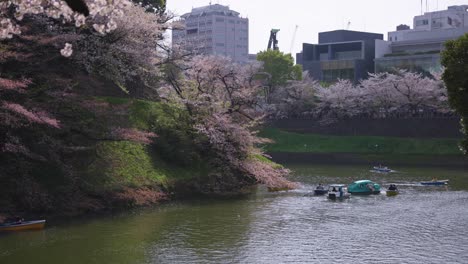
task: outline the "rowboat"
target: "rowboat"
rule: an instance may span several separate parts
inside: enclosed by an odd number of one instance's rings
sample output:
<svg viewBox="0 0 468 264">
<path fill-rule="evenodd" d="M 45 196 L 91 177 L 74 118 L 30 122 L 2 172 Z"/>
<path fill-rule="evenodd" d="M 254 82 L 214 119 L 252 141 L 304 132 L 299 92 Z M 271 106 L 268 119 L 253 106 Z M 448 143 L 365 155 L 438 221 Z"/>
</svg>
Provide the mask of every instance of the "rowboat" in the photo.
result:
<svg viewBox="0 0 468 264">
<path fill-rule="evenodd" d="M 374 166 L 371 171 L 371 172 L 386 173 L 394 172 L 393 170 L 387 167 L 378 166 Z"/>
<path fill-rule="evenodd" d="M 324 195 L 328 193 L 328 190 L 324 189 L 315 189 L 314 191 L 314 195 L 321 196 L 319 195 Z"/>
<path fill-rule="evenodd" d="M 327 191 L 324 186 L 321 184 L 319 184 L 314 191 L 314 195 L 320 196 L 318 195 L 324 195 L 328 193 L 328 189 Z"/>
<path fill-rule="evenodd" d="M 399 194 L 399 192 L 397 186 L 394 184 L 390 184 L 389 188 L 386 191 L 386 195 L 389 196 L 395 196 Z"/>
<path fill-rule="evenodd" d="M 397 190 L 387 190 L 386 193 L 387 196 L 395 196 L 399 194 L 399 191 Z"/>
<path fill-rule="evenodd" d="M 450 180 L 433 180 L 431 181 L 425 181 L 419 183 L 422 185 L 447 185 L 449 181 Z"/>
<path fill-rule="evenodd" d="M 44 228 L 46 220 L 35 220 L 33 221 L 28 221 L 16 222 L 0 224 L 0 232 L 3 231 L 13 231 L 34 230 L 39 230 Z"/>
<path fill-rule="evenodd" d="M 346 185 L 340 184 L 333 184 L 329 186 L 328 193 L 328 198 L 332 200 L 341 200 L 350 198 L 350 196 L 351 194 L 347 192 L 347 188 Z"/>
</svg>

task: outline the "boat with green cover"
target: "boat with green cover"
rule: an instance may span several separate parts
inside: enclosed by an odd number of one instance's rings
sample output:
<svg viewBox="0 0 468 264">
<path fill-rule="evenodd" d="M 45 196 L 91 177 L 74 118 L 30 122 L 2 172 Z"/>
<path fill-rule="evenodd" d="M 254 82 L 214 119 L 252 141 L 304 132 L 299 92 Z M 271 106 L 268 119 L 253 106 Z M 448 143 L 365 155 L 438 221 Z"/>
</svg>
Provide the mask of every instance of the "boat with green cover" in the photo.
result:
<svg viewBox="0 0 468 264">
<path fill-rule="evenodd" d="M 358 180 L 360 181 L 356 181 L 348 186 L 348 192 L 352 194 L 359 194 L 364 195 L 375 194 L 379 194 L 381 189 L 380 185 L 376 183 L 369 180 Z"/>
</svg>

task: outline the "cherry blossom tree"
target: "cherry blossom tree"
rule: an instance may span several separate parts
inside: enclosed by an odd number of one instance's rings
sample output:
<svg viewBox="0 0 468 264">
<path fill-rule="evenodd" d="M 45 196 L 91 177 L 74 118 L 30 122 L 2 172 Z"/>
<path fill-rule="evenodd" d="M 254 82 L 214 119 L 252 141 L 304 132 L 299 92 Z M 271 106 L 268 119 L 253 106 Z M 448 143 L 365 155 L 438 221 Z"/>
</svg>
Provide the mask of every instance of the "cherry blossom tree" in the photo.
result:
<svg viewBox="0 0 468 264">
<path fill-rule="evenodd" d="M 206 145 L 215 156 L 219 163 L 214 165 L 220 167 L 228 167 L 242 174 L 250 175 L 259 182 L 275 188 L 292 188 L 294 184 L 286 180 L 287 170 L 275 168 L 268 164 L 263 164 L 254 157 L 264 154 L 256 145 L 266 143 L 265 139 L 257 137 L 255 131 L 251 129 L 261 120 L 262 113 L 257 110 L 257 99 L 262 87 L 254 79 L 260 68 L 260 64 L 241 65 L 233 63 L 228 58 L 212 56 L 196 56 L 185 65 L 186 69 L 182 71 L 172 71 L 168 73 L 168 79 L 169 85 L 159 90 L 162 97 L 186 108 L 193 120 L 193 126 L 200 136 L 205 137 L 208 143 Z"/>
<path fill-rule="evenodd" d="M 286 82 L 286 84 L 278 88 L 271 96 L 271 104 L 261 105 L 266 112 L 269 118 L 280 119 L 282 118 L 308 116 L 313 114 L 313 109 L 315 106 L 315 98 L 316 92 L 320 87 L 319 83 L 311 78 L 307 73 L 303 73 L 304 78 L 301 80 L 291 80 Z"/>
<path fill-rule="evenodd" d="M 30 156 L 31 152 L 24 146 L 19 138 L 10 132 L 14 130 L 34 124 L 40 124 L 56 128 L 60 128 L 60 122 L 49 114 L 42 110 L 36 109 L 27 109 L 23 105 L 5 100 L 3 98 L 8 97 L 12 98 L 20 96 L 24 93 L 31 81 L 26 79 L 24 80 L 12 80 L 4 78 L 0 78 L 0 135 L 2 139 L 0 142 L 0 152 L 18 153 Z"/>
<path fill-rule="evenodd" d="M 84 14 L 73 11 L 65 1 L 57 0 L 9 0 L 0 2 L 0 39 L 11 38 L 15 35 L 21 34 L 20 24 L 24 17 L 30 15 L 44 15 L 51 18 L 59 20 L 65 23 L 74 23 L 77 28 L 88 24 L 98 32 L 102 34 L 108 33 L 117 28 L 117 24 L 115 19 L 124 15 L 124 10 L 133 3 L 127 0 L 114 0 L 110 1 L 96 0 L 86 0 L 84 1 L 90 11 Z"/>
<path fill-rule="evenodd" d="M 125 88 L 126 81 L 133 78 L 148 85 L 157 73 L 158 66 L 165 58 L 161 49 L 165 47 L 161 38 L 162 32 L 167 28 L 165 15 L 145 12 L 145 8 L 136 5 L 126 0 L 101 1 L 89 0 L 84 1 L 90 13 L 85 14 L 73 11 L 64 1 L 55 0 L 37 1 L 16 0 L 18 1 L 1 1 L 0 6 L 0 41 L 4 44 L 0 60 L 0 66 L 5 68 L 4 74 L 12 76 L 27 74 L 39 79 L 44 74 L 56 80 L 54 86 L 63 86 L 62 91 L 55 89 L 46 92 L 50 100 L 60 100 L 67 93 L 63 92 L 74 80 L 66 80 L 57 76 L 57 69 L 47 66 L 47 72 L 39 74 L 37 68 L 46 63 L 57 64 L 58 56 L 47 54 L 52 48 L 63 47 L 59 53 L 65 57 L 72 57 L 73 60 L 58 61 L 64 68 L 78 65 L 92 73 L 96 73 L 113 80 L 116 85 Z M 0 78 L 0 108 L 5 111 L 5 118 L 25 124 L 43 124 L 55 128 L 61 128 L 60 122 L 49 114 L 45 105 L 34 104 L 26 87 L 33 82 L 29 80 L 15 80 L 11 78 Z M 147 144 L 154 135 L 149 132 L 138 131 L 119 127 L 110 131 L 108 137 L 117 140 L 131 140 Z M 13 67 L 18 70 L 12 72 Z"/>
<path fill-rule="evenodd" d="M 361 91 L 354 86 L 350 81 L 346 80 L 339 80 L 336 83 L 328 87 L 319 87 L 316 93 L 317 99 L 317 111 L 320 116 L 326 116 L 336 118 L 340 118 L 347 117 L 355 115 L 359 112 L 359 99 L 361 95 Z"/>
<path fill-rule="evenodd" d="M 157 88 L 160 75 L 160 66 L 167 63 L 168 55 L 170 50 L 165 41 L 161 37 L 164 32 L 170 25 L 165 22 L 171 17 L 155 13 L 146 12 L 144 7 L 131 5 L 124 8 L 125 16 L 121 16 L 114 18 L 114 22 L 119 26 L 114 30 L 104 35 L 98 33 L 90 34 L 80 34 L 80 38 L 75 43 L 76 55 L 72 58 L 90 73 L 98 74 L 112 81 L 125 91 L 129 92 L 127 86 L 132 83 L 139 82 L 148 88 L 153 90 Z"/>
<path fill-rule="evenodd" d="M 442 82 L 437 74 L 432 78 L 425 77 L 418 73 L 414 73 L 402 70 L 395 73 L 389 73 L 371 74 L 369 79 L 365 80 L 361 84 L 364 93 L 365 105 L 372 106 L 370 109 L 374 109 L 374 114 L 378 114 L 379 110 L 387 115 L 394 112 L 403 113 L 406 115 L 417 115 L 420 111 L 441 112 L 443 113 L 448 111 L 447 95 Z"/>
<path fill-rule="evenodd" d="M 340 80 L 329 87 L 317 87 L 316 96 L 317 100 L 315 111 L 318 116 L 324 116 L 330 118 L 341 118 L 355 116 L 362 116 L 378 118 L 382 118 L 394 116 L 417 116 L 423 114 L 432 115 L 435 113 L 445 114 L 450 112 L 448 106 L 446 90 L 440 78 L 440 74 L 436 74 L 431 78 L 423 76 L 420 74 L 401 70 L 395 73 L 385 73 L 369 74 L 369 78 L 356 85 L 344 80 Z"/>
</svg>

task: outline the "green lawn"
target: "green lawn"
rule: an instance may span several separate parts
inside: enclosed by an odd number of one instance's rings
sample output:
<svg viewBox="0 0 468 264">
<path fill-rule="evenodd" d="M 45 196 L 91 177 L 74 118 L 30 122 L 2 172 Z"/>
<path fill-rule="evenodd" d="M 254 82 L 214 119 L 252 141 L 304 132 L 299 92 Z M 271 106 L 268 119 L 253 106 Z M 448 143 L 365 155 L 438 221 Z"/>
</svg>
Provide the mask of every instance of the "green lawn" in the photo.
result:
<svg viewBox="0 0 468 264">
<path fill-rule="evenodd" d="M 274 128 L 267 128 L 261 131 L 260 136 L 271 139 L 275 142 L 265 146 L 266 152 L 290 152 L 313 153 L 356 153 L 379 154 L 413 154 L 436 155 L 454 155 L 461 154 L 458 148 L 458 139 L 425 139 L 384 137 L 372 136 L 331 136 L 311 134 L 302 134 L 284 131 Z"/>
</svg>

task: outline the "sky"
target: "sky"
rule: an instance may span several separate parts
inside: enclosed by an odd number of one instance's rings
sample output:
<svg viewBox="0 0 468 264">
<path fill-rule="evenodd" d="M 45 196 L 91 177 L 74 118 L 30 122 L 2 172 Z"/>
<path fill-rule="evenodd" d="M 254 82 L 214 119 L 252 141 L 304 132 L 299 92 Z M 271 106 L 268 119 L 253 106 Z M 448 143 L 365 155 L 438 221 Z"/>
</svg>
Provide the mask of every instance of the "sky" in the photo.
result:
<svg viewBox="0 0 468 264">
<path fill-rule="evenodd" d="M 302 50 L 302 43 L 318 43 L 318 32 L 342 29 L 379 33 L 384 34 L 384 39 L 387 39 L 387 32 L 396 30 L 396 26 L 402 24 L 412 25 L 414 16 L 421 14 L 421 0 L 280 0 L 212 0 L 212 4 L 218 3 L 227 6 L 240 13 L 242 17 L 249 17 L 249 53 L 256 53 L 266 49 L 271 28 L 277 28 L 281 30 L 277 35 L 280 51 L 294 54 Z M 198 7 L 208 5 L 211 0 L 167 0 L 167 9 L 178 15 L 182 15 L 191 11 L 192 7 Z M 450 5 L 468 5 L 468 0 L 427 0 L 427 9 L 425 0 L 423 0 L 422 12 L 447 9 Z"/>
</svg>

